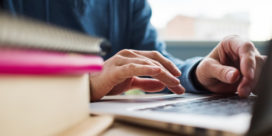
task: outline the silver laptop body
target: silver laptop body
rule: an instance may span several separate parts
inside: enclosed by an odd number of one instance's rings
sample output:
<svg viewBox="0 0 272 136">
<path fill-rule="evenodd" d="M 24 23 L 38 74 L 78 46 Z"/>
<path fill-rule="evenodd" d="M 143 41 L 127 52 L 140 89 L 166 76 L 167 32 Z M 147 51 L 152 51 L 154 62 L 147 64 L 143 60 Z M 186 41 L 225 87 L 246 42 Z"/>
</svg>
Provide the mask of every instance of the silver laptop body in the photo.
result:
<svg viewBox="0 0 272 136">
<path fill-rule="evenodd" d="M 169 95 L 162 95 L 158 94 L 142 96 L 106 96 L 101 101 L 90 104 L 91 112 L 97 114 L 109 114 L 114 115 L 117 119 L 150 127 L 154 127 L 181 134 L 198 135 L 248 135 L 252 136 L 263 135 L 272 135 L 272 71 L 272 46 L 270 41 L 268 56 L 269 56 L 261 75 L 260 80 L 257 86 L 257 89 L 261 90 L 258 96 L 251 95 L 249 98 L 245 99 L 240 98 L 236 95 L 227 95 L 203 94 L 194 94 L 186 93 L 183 95 L 177 95 L 173 94 Z"/>
</svg>

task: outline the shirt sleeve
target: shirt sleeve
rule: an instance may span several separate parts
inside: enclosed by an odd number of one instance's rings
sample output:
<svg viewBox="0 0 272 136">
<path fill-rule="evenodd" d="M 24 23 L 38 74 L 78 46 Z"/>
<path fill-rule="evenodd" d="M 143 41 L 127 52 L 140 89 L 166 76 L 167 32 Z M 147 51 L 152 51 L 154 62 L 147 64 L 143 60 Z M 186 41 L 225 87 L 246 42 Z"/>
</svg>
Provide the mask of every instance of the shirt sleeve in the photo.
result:
<svg viewBox="0 0 272 136">
<path fill-rule="evenodd" d="M 135 0 L 134 2 L 133 9 L 134 7 L 133 14 L 133 18 L 131 28 L 132 34 L 132 38 L 131 43 L 134 49 L 141 50 L 156 50 L 162 54 L 164 56 L 170 60 L 181 70 L 182 74 L 179 78 L 181 82 L 181 83 L 185 88 L 187 92 L 198 93 L 204 93 L 208 91 L 198 89 L 195 87 L 197 83 L 195 83 L 192 79 L 194 73 L 195 75 L 195 69 L 198 64 L 202 59 L 202 57 L 196 57 L 188 59 L 184 61 L 181 60 L 174 57 L 166 51 L 166 48 L 165 43 L 159 40 L 155 28 L 151 25 L 150 20 L 150 19 L 152 12 L 150 7 L 147 1 L 143 0 Z M 167 89 L 162 92 L 165 93 L 169 93 L 171 92 Z"/>
</svg>

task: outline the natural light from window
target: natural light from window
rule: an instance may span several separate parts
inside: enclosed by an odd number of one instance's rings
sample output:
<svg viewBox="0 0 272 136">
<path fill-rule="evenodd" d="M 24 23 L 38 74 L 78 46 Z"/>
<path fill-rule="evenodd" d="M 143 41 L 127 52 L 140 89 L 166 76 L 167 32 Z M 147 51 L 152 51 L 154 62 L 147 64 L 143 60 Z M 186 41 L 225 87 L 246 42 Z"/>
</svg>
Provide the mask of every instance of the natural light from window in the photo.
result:
<svg viewBox="0 0 272 136">
<path fill-rule="evenodd" d="M 262 41 L 271 39 L 272 35 L 272 0 L 148 0 L 152 8 L 153 14 L 151 20 L 151 22 L 159 32 L 159 37 L 164 40 L 178 40 L 195 41 L 199 40 L 204 41 L 215 41 L 222 40 L 223 36 L 235 34 L 256 41 Z"/>
</svg>

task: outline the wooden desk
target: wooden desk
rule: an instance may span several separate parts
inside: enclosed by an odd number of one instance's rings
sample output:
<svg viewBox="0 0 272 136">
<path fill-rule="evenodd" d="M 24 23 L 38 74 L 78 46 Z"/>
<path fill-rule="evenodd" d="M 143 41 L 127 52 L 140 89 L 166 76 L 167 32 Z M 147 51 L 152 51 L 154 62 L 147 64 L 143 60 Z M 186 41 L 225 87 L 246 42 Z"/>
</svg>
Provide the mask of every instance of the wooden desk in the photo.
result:
<svg viewBox="0 0 272 136">
<path fill-rule="evenodd" d="M 147 127 L 146 127 L 135 125 L 128 123 L 117 121 L 115 121 L 111 127 L 105 131 L 100 135 L 98 136 L 177 136 L 177 134 L 175 134 L 168 132 L 160 130 Z"/>
</svg>

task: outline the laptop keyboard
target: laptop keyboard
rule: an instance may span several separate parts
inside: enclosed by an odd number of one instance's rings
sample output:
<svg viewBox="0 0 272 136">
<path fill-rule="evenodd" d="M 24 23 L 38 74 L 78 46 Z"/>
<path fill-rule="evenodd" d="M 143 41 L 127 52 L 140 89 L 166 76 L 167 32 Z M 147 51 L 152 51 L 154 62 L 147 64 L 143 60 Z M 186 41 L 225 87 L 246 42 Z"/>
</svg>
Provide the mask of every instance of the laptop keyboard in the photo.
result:
<svg viewBox="0 0 272 136">
<path fill-rule="evenodd" d="M 223 116 L 229 116 L 241 113 L 250 113 L 252 110 L 253 104 L 256 98 L 257 97 L 250 97 L 246 99 L 239 98 L 238 96 L 215 96 L 213 97 L 195 100 L 184 102 L 179 102 L 177 103 L 154 107 L 142 109 L 139 110 L 146 111 L 146 110 L 150 111 L 167 112 L 178 113 L 201 114 Z"/>
</svg>

